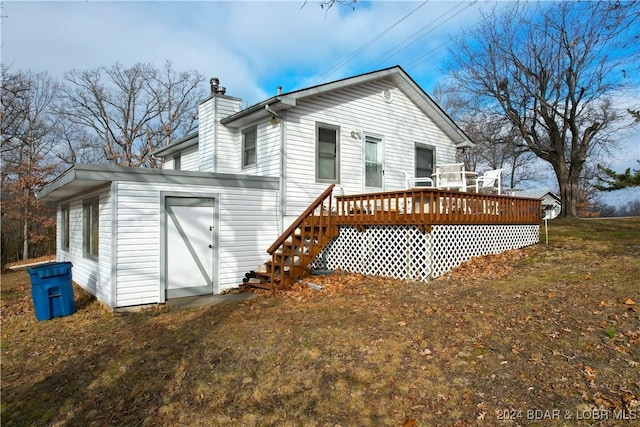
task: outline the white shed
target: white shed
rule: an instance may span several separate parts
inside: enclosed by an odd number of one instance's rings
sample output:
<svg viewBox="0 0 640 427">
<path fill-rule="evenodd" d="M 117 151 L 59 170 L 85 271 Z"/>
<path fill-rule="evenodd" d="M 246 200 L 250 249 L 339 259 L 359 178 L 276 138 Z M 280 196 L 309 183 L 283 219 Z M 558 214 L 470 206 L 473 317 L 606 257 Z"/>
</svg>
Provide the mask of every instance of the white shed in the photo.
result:
<svg viewBox="0 0 640 427">
<path fill-rule="evenodd" d="M 562 207 L 561 204 L 561 200 L 559 196 L 549 190 L 542 190 L 544 191 L 532 192 L 527 192 L 522 195 L 525 197 L 540 199 L 542 202 L 543 220 L 552 220 L 559 216 Z"/>
<path fill-rule="evenodd" d="M 275 178 L 198 172 L 88 165 L 76 165 L 48 185 L 37 197 L 58 202 L 58 261 L 72 261 L 74 281 L 111 307 L 119 307 L 164 302 L 167 298 L 215 293 L 238 286 L 244 274 L 264 261 L 264 251 L 281 232 L 278 198 L 279 179 Z"/>
</svg>

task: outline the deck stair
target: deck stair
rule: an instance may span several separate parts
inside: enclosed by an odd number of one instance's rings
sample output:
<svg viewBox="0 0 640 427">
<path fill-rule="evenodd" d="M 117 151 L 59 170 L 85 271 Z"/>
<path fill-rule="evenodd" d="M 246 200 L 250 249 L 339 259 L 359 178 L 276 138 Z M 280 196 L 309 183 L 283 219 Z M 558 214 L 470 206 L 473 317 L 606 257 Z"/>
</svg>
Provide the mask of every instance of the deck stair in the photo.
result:
<svg viewBox="0 0 640 427">
<path fill-rule="evenodd" d="M 335 217 L 332 213 L 332 192 L 335 184 L 332 184 L 305 210 L 271 246 L 267 251 L 271 255 L 271 259 L 264 265 L 251 275 L 258 279 L 260 283 L 255 280 L 250 280 L 247 285 L 272 290 L 289 288 L 297 280 L 306 273 L 309 265 L 321 252 L 331 240 L 338 236 L 339 231 L 335 221 Z"/>
</svg>

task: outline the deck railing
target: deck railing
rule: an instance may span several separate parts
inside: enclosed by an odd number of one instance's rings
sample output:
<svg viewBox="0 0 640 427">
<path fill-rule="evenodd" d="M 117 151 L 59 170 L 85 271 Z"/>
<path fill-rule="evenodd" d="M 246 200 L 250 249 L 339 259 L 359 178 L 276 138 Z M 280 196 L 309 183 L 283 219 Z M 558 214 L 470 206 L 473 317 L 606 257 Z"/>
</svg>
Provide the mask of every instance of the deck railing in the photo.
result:
<svg viewBox="0 0 640 427">
<path fill-rule="evenodd" d="M 337 206 L 336 224 L 361 226 L 389 224 L 398 224 L 426 226 L 441 224 L 451 225 L 456 224 L 539 224 L 541 220 L 541 201 L 537 199 L 500 195 L 451 191 L 428 188 L 418 188 L 406 190 L 376 193 L 336 196 Z"/>
</svg>

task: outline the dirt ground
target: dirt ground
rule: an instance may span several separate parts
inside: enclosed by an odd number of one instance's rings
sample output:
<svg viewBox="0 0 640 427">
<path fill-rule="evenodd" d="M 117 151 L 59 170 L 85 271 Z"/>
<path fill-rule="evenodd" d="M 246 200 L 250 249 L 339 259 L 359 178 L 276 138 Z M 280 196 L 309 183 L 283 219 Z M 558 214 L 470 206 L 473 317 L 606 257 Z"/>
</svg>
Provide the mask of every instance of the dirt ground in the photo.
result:
<svg viewBox="0 0 640 427">
<path fill-rule="evenodd" d="M 640 220 L 592 221 L 550 223 L 550 243 L 474 259 L 435 281 L 421 283 L 342 273 L 309 277 L 289 292 L 280 292 L 275 298 L 267 293 L 249 301 L 176 311 L 160 306 L 125 315 L 111 313 L 76 287 L 76 314 L 38 323 L 34 317 L 28 276 L 24 271 L 1 275 L 2 363 L 2 426 L 211 425 L 265 426 L 600 425 L 640 425 Z M 324 288 L 319 291 L 307 286 L 307 280 Z"/>
</svg>

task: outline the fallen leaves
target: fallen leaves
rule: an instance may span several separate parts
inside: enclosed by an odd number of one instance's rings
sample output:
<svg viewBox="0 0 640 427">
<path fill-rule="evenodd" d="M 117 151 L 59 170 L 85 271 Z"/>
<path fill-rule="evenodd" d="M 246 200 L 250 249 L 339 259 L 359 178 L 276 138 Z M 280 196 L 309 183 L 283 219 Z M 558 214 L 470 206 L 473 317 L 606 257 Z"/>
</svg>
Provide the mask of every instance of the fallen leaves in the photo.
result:
<svg viewBox="0 0 640 427">
<path fill-rule="evenodd" d="M 459 265 L 446 274 L 446 277 L 453 279 L 494 279 L 501 278 L 511 273 L 516 263 L 526 257 L 532 252 L 532 248 L 525 248 L 521 249 L 510 250 L 499 254 L 493 254 L 475 257 Z"/>
<path fill-rule="evenodd" d="M 35 322 L 27 282 L 18 289 L 2 276 L 2 317 L 3 419 L 7 425 L 75 424 L 126 425 L 289 425 L 311 417 L 319 425 L 375 424 L 414 427 L 421 425 L 496 425 L 495 416 L 505 409 L 524 410 L 532 407 L 571 410 L 601 406 L 640 410 L 640 335 L 637 298 L 638 259 L 628 255 L 620 241 L 604 237 L 594 245 L 592 231 L 562 247 L 543 246 L 470 261 L 442 279 L 421 283 L 339 272 L 329 276 L 308 276 L 290 290 L 240 303 L 178 312 L 156 310 L 122 316 L 103 315 L 95 304 L 79 304 L 79 313 L 49 322 Z M 323 289 L 310 289 L 307 280 Z"/>
</svg>

